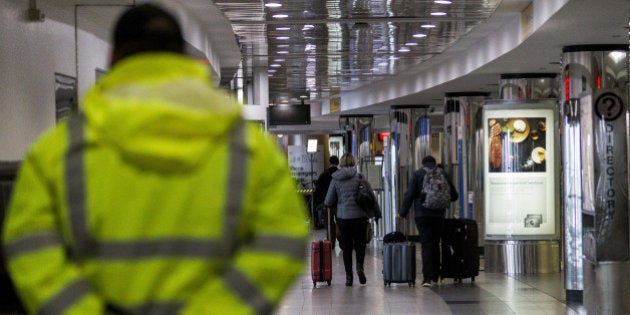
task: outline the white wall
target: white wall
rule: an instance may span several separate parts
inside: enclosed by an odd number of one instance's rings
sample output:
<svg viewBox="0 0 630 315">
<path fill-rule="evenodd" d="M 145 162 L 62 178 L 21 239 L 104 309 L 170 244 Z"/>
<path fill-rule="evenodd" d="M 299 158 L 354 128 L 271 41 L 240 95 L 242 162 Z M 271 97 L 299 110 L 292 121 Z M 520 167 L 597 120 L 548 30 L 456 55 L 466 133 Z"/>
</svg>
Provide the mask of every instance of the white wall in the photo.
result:
<svg viewBox="0 0 630 315">
<path fill-rule="evenodd" d="M 46 16 L 43 22 L 27 21 L 26 16 L 29 0 L 0 0 L 0 161 L 21 160 L 32 143 L 45 131 L 55 125 L 55 72 L 77 78 L 79 100 L 96 82 L 96 69 L 108 71 L 109 67 L 111 30 L 115 21 L 123 10 L 134 2 L 130 0 L 104 1 L 102 5 L 73 5 L 74 1 L 43 0 L 37 2 L 37 7 Z M 176 13 L 184 28 L 186 40 L 199 51 L 206 55 L 214 68 L 221 64 L 212 53 L 209 39 L 203 36 L 203 32 L 194 17 L 184 14 L 180 7 Z M 216 77 L 219 71 L 215 68 L 213 73 Z"/>
<path fill-rule="evenodd" d="M 55 72 L 78 78 L 79 95 L 81 95 L 95 82 L 95 68 L 106 69 L 109 53 L 109 46 L 104 40 L 83 32 L 78 32 L 79 43 L 75 46 L 74 6 L 59 7 L 52 10 L 40 5 L 43 13 L 51 12 L 52 16 L 46 18 L 44 22 L 32 22 L 25 19 L 28 2 L 12 0 L 7 1 L 2 0 L 0 6 L 0 160 L 21 160 L 32 142 L 43 132 L 55 124 Z M 79 47 L 79 76 L 77 72 L 75 47 Z M 79 13 L 79 21 L 88 18 Z"/>
</svg>

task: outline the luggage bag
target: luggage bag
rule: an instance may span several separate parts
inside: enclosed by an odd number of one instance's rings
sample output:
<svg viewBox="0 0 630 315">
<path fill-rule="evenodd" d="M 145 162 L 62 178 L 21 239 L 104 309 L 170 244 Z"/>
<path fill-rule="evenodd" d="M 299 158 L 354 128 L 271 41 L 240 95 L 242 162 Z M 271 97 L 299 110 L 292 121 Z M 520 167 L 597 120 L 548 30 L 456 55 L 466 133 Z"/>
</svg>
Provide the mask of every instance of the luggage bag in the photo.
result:
<svg viewBox="0 0 630 315">
<path fill-rule="evenodd" d="M 440 279 L 449 278 L 453 278 L 457 283 L 461 283 L 463 278 L 471 278 L 471 282 L 474 282 L 475 278 L 479 273 L 479 259 L 480 253 L 478 243 L 478 230 L 476 221 L 469 219 L 445 219 L 444 224 L 441 249 L 442 263 L 440 275 Z"/>
<path fill-rule="evenodd" d="M 383 240 L 382 240 L 384 244 L 388 243 L 392 243 L 403 242 L 407 241 L 407 237 L 403 233 L 399 231 L 394 231 L 396 232 L 391 232 L 386 234 L 383 238 Z"/>
<path fill-rule="evenodd" d="M 326 209 L 325 214 L 326 218 L 325 223 L 326 221 L 326 236 L 327 240 L 331 241 L 333 251 L 335 248 L 335 246 L 338 234 L 337 233 L 337 227 L 335 221 L 335 212 L 334 214 L 331 207 L 325 207 Z"/>
<path fill-rule="evenodd" d="M 392 283 L 407 283 L 411 286 L 415 286 L 416 272 L 416 254 L 415 244 L 404 242 L 399 243 L 385 243 L 383 249 L 383 278 L 385 286 L 390 285 Z"/>
<path fill-rule="evenodd" d="M 326 282 L 330 287 L 332 278 L 332 246 L 330 240 L 320 240 L 318 241 L 313 241 L 311 247 L 311 272 L 313 283 L 313 287 L 315 288 L 318 282 Z"/>
</svg>

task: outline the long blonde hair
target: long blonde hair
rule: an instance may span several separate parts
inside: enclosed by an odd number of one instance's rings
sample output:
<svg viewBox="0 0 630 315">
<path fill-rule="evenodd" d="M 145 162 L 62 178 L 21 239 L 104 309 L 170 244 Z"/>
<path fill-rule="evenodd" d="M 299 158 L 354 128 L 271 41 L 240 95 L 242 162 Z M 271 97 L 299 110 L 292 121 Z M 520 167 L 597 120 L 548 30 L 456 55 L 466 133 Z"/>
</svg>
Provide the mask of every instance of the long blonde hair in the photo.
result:
<svg viewBox="0 0 630 315">
<path fill-rule="evenodd" d="M 342 155 L 339 166 L 342 167 L 352 167 L 356 165 L 355 158 L 350 153 L 346 153 Z"/>
</svg>

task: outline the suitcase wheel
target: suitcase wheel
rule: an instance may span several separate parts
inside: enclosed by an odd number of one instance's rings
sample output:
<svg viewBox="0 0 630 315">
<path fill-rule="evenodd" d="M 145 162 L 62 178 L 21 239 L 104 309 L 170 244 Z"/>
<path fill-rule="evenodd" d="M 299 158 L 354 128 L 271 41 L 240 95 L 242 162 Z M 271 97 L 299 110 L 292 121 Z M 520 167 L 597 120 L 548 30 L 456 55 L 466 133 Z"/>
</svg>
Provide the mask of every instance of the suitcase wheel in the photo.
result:
<svg viewBox="0 0 630 315">
<path fill-rule="evenodd" d="M 328 287 L 329 286 L 331 285 L 331 281 L 329 279 L 327 282 Z"/>
<path fill-rule="evenodd" d="M 474 283 L 475 281 L 475 277 L 474 276 L 471 278 L 471 282 Z"/>
<path fill-rule="evenodd" d="M 385 287 L 388 286 L 388 282 L 386 281 L 384 281 L 384 285 Z"/>
<path fill-rule="evenodd" d="M 313 288 L 316 288 L 316 281 L 313 281 Z"/>
</svg>

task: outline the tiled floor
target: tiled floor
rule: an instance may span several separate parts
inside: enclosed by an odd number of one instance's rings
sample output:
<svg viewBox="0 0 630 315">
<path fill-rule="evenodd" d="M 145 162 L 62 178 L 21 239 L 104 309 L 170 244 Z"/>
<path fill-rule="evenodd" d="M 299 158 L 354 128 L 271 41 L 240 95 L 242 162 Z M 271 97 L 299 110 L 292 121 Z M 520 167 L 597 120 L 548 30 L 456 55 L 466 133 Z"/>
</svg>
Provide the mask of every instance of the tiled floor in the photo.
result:
<svg viewBox="0 0 630 315">
<path fill-rule="evenodd" d="M 581 305 L 568 305 L 565 299 L 562 274 L 517 276 L 483 272 L 483 262 L 481 270 L 473 285 L 469 278 L 456 285 L 452 279 L 445 279 L 438 285 L 428 288 L 420 287 L 421 273 L 415 288 L 405 284 L 393 284 L 385 288 L 382 276 L 382 243 L 374 240 L 368 247 L 365 262 L 365 270 L 368 281 L 366 285 L 359 285 L 355 274 L 355 283 L 353 287 L 345 287 L 345 277 L 341 252 L 338 247 L 333 255 L 333 278 L 331 287 L 321 282 L 314 289 L 310 274 L 310 265 L 306 266 L 303 276 L 297 281 L 276 310 L 275 315 L 338 314 L 464 314 L 468 315 L 479 314 L 520 314 L 524 315 L 586 314 Z M 322 239 L 326 236 L 324 230 L 315 230 L 312 239 Z M 421 270 L 420 247 L 417 243 L 417 270 Z"/>
</svg>

